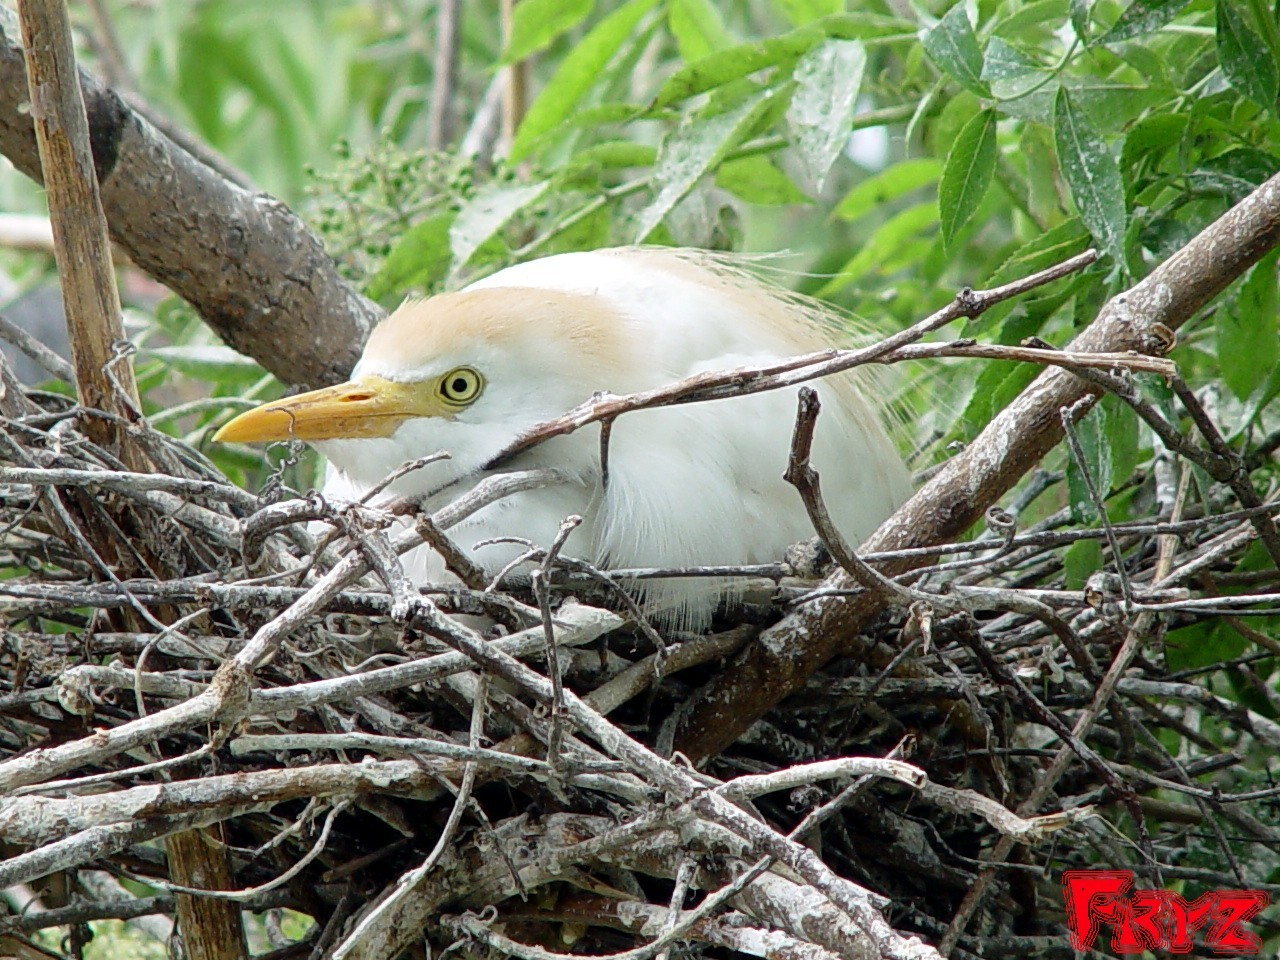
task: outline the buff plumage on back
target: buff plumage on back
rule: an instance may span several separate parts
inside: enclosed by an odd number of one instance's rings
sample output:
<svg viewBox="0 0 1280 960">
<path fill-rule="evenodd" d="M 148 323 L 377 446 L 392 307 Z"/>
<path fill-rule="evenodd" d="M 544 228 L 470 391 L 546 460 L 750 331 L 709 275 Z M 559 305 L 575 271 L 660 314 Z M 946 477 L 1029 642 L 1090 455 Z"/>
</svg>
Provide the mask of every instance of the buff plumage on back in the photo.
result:
<svg viewBox="0 0 1280 960">
<path fill-rule="evenodd" d="M 702 371 L 761 364 L 835 345 L 839 327 L 822 307 L 759 281 L 730 259 L 687 251 L 652 248 L 622 248 L 555 256 L 508 268 L 457 293 L 407 303 L 373 333 L 345 396 L 364 397 L 370 384 L 394 395 L 394 403 L 378 398 L 380 416 L 401 415 L 389 437 L 326 437 L 314 443 L 330 460 L 329 496 L 354 496 L 371 487 L 402 462 L 446 448 L 452 459 L 400 479 L 388 494 L 434 495 L 428 506 L 457 494 L 480 477 L 490 460 L 526 430 L 602 392 L 625 393 L 656 387 Z M 552 464 L 568 471 L 569 482 L 519 495 L 479 512 L 452 534 L 487 569 L 498 570 L 523 548 L 509 544 L 475 548 L 484 539 L 514 535 L 546 546 L 568 513 L 584 517 L 565 550 L 603 566 L 619 568 L 759 563 L 779 559 L 788 544 L 813 535 L 796 491 L 782 480 L 796 408 L 794 388 L 726 400 L 639 411 L 620 417 L 611 431 L 607 485 L 601 483 L 598 426 L 532 448 L 503 469 Z M 849 540 L 861 541 L 911 493 L 907 471 L 856 371 L 815 383 L 824 401 L 812 453 L 833 518 Z M 652 612 L 668 625 L 703 627 L 731 584 L 672 578 L 636 586 Z M 484 386 L 465 406 L 431 395 L 457 369 Z M 422 582 L 444 578 L 442 563 L 424 549 L 406 558 L 408 573 Z"/>
</svg>

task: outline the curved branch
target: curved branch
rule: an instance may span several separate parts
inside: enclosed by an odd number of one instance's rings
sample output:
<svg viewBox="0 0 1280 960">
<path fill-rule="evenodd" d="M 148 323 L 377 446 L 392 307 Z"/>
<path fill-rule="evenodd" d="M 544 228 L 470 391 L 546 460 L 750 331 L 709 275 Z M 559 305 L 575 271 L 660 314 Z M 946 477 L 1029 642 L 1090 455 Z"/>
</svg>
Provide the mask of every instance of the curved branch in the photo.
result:
<svg viewBox="0 0 1280 960">
<path fill-rule="evenodd" d="M 1104 391 L 1064 369 L 1043 372 L 1015 401 L 1003 410 L 965 451 L 951 460 L 861 546 L 864 553 L 925 546 L 957 538 L 1064 437 L 1060 411 L 1086 400 L 1075 412 L 1082 415 Z M 1277 174 L 1131 289 L 1107 302 L 1095 321 L 1068 346 L 1073 353 L 1130 351 L 1163 354 L 1172 344 L 1172 332 L 1280 242 L 1280 178 Z M 750 645 L 704 691 L 680 730 L 677 748 L 697 763 L 721 751 L 775 704 L 803 688 L 807 678 L 854 638 L 883 607 L 883 598 L 864 592 L 849 596 L 834 596 L 801 609 L 764 633 L 758 642 Z M 921 565 L 923 560 L 904 560 L 880 568 L 885 575 L 894 575 Z M 825 585 L 847 591 L 857 586 L 849 575 L 837 571 Z"/>
<path fill-rule="evenodd" d="M 341 279 L 319 241 L 287 206 L 264 194 L 252 193 L 232 183 L 175 144 L 101 81 L 82 70 L 80 77 L 103 204 L 112 237 L 142 269 L 189 302 L 222 339 L 289 384 L 317 386 L 344 380 L 381 311 Z M 20 31 L 12 12 L 0 6 L 0 151 L 25 175 L 40 181 L 40 163 L 28 100 Z"/>
</svg>

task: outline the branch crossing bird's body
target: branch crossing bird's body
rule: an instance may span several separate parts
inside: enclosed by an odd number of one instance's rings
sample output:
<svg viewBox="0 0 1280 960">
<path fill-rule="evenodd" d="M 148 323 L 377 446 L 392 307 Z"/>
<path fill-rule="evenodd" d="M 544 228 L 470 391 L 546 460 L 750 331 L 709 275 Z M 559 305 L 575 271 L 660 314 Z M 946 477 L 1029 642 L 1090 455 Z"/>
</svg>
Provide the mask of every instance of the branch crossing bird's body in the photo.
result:
<svg viewBox="0 0 1280 960">
<path fill-rule="evenodd" d="M 388 496 L 422 496 L 432 491 L 442 503 L 481 478 L 491 460 L 530 428 L 564 413 L 599 392 L 628 393 L 664 385 L 702 371 L 766 363 L 831 346 L 836 333 L 821 308 L 762 283 L 724 260 L 698 253 L 654 248 L 623 248 L 553 256 L 509 268 L 457 292 L 406 303 L 373 332 L 349 384 L 276 402 L 243 415 L 219 432 L 220 440 L 305 439 L 330 462 L 325 495 L 356 499 L 406 461 L 444 449 L 451 458 L 406 475 L 388 487 Z M 469 553 L 478 540 L 514 536 L 549 546 L 567 514 L 583 516 L 563 551 L 614 568 L 764 563 L 777 560 L 788 545 L 813 535 L 799 495 L 783 481 L 796 409 L 795 388 L 735 398 L 637 411 L 617 418 L 609 437 L 607 483 L 601 483 L 599 427 L 593 426 L 530 448 L 499 469 L 556 466 L 572 478 L 566 483 L 513 495 L 476 513 L 449 533 Z M 823 401 L 812 452 L 829 510 L 846 538 L 864 539 L 910 492 L 908 473 L 884 428 L 879 409 L 848 372 L 815 383 Z M 694 579 L 652 581 L 641 588 L 646 602 L 669 622 L 702 627 L 726 585 Z M 423 547 L 405 557 L 406 573 L 418 583 L 445 580 L 440 557 Z M 495 572 L 524 549 L 508 542 L 479 548 L 472 555 L 487 570 Z"/>
</svg>

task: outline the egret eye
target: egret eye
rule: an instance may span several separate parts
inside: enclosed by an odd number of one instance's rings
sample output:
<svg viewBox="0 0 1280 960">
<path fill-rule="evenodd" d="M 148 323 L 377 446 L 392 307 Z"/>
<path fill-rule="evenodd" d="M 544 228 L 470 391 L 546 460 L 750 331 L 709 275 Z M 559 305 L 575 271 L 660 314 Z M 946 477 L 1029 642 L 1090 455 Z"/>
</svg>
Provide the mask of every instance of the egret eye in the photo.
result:
<svg viewBox="0 0 1280 960">
<path fill-rule="evenodd" d="M 475 401 L 483 389 L 484 381 L 481 375 L 474 369 L 467 367 L 458 367 L 442 376 L 436 390 L 443 401 L 452 406 L 465 406 Z"/>
</svg>

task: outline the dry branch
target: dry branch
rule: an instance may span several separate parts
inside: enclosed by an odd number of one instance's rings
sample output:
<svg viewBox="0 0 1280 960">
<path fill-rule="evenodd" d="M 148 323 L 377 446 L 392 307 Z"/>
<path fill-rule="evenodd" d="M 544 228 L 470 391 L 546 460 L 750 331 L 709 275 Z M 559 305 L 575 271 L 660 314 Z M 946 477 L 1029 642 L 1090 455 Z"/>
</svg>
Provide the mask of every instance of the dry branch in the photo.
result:
<svg viewBox="0 0 1280 960">
<path fill-rule="evenodd" d="M 763 365 L 702 372 L 676 382 L 634 394 L 597 396 L 555 419 L 533 427 L 493 457 L 488 466 L 500 466 L 526 450 L 555 437 L 566 435 L 593 423 L 609 423 L 625 413 L 662 406 L 737 397 L 801 384 L 866 364 L 890 363 L 927 356 L 982 356 L 991 348 L 973 349 L 972 340 L 949 345 L 925 345 L 915 353 L 902 353 L 928 334 L 964 317 L 977 317 L 992 306 L 1080 270 L 1096 261 L 1097 252 L 1089 250 L 1021 279 L 990 290 L 964 290 L 945 307 L 908 328 L 865 347 L 841 350 L 832 348 Z M 1054 351 L 1025 351 L 1021 354 L 999 353 L 1000 358 L 1071 364 L 1072 356 Z M 1125 361 L 1118 359 L 1111 365 L 1124 367 Z"/>
<path fill-rule="evenodd" d="M 80 70 L 80 85 L 87 111 L 95 165 L 111 235 L 139 267 L 190 302 L 225 342 L 256 360 L 286 383 L 315 386 L 344 380 L 380 311 L 341 280 L 319 242 L 292 212 L 272 198 L 237 186 L 171 141 L 98 79 Z M 23 173 L 40 181 L 40 164 L 31 114 L 27 109 L 26 75 L 18 25 L 12 12 L 0 6 L 0 151 Z"/>
<path fill-rule="evenodd" d="M 1101 389 L 1063 369 L 1044 372 L 1016 401 L 996 416 L 965 451 L 957 456 L 862 545 L 869 552 L 931 545 L 958 537 L 1060 441 L 1063 431 L 1059 410 L 1073 408 L 1079 416 L 1089 407 L 1074 406 L 1087 397 L 1091 405 Z M 1111 300 L 1092 324 L 1069 345 L 1071 353 L 1124 352 L 1163 353 L 1173 344 L 1170 334 L 1280 241 L 1280 178 L 1273 177 L 1128 292 Z M 778 702 L 801 689 L 809 676 L 850 641 L 881 608 L 880 598 L 862 593 L 807 606 L 771 630 L 763 642 L 750 646 L 703 694 L 700 703 L 682 727 L 680 748 L 697 762 L 715 755 Z M 828 584 L 839 591 L 855 586 L 848 574 L 835 573 Z M 889 572 L 899 573 L 909 569 L 909 564 L 894 564 Z"/>
</svg>

